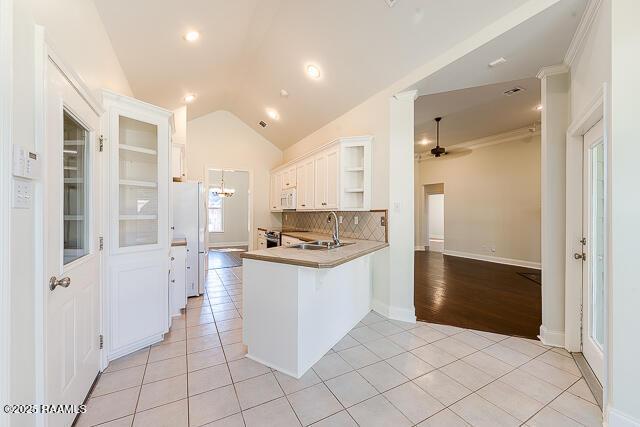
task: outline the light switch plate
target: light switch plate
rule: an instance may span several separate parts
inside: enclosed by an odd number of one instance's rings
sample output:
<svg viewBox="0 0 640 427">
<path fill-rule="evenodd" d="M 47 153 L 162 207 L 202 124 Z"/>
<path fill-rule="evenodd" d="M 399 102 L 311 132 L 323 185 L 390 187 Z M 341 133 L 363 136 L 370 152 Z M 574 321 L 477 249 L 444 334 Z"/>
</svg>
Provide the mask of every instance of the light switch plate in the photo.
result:
<svg viewBox="0 0 640 427">
<path fill-rule="evenodd" d="M 27 180 L 15 178 L 13 180 L 13 188 L 12 207 L 19 209 L 28 209 L 32 207 L 33 193 L 33 182 Z"/>
</svg>

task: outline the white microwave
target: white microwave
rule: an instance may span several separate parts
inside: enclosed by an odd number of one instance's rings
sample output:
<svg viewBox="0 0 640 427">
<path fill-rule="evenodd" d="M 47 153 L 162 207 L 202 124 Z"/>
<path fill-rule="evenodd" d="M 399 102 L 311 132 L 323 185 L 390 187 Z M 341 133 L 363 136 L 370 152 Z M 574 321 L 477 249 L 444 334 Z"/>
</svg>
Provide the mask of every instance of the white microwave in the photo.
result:
<svg viewBox="0 0 640 427">
<path fill-rule="evenodd" d="M 295 187 L 290 189 L 282 190 L 280 200 L 280 205 L 281 209 L 296 209 L 296 191 Z"/>
</svg>

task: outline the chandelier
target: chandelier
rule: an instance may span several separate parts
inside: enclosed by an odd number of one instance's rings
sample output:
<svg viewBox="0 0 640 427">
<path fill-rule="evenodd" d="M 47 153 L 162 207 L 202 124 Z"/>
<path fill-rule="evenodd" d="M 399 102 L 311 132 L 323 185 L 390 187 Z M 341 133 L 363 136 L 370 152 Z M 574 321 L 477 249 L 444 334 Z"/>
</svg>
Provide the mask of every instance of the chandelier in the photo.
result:
<svg viewBox="0 0 640 427">
<path fill-rule="evenodd" d="M 227 188 L 225 188 L 224 181 L 224 170 L 222 170 L 221 173 L 221 182 L 220 187 L 217 187 L 213 188 L 213 192 L 219 196 L 219 197 L 224 198 L 232 197 L 235 193 L 235 189 Z"/>
</svg>

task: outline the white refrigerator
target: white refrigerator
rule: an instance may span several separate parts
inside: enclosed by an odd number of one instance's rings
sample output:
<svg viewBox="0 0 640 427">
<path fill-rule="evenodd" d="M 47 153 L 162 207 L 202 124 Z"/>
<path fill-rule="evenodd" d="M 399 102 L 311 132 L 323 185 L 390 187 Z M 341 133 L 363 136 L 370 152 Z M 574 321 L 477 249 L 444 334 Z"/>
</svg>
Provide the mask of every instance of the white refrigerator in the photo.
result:
<svg viewBox="0 0 640 427">
<path fill-rule="evenodd" d="M 187 296 L 196 296 L 204 293 L 205 272 L 207 268 L 206 213 L 206 193 L 202 182 L 173 182 L 172 186 L 173 218 L 173 231 L 184 235 L 187 239 L 186 284 Z"/>
</svg>

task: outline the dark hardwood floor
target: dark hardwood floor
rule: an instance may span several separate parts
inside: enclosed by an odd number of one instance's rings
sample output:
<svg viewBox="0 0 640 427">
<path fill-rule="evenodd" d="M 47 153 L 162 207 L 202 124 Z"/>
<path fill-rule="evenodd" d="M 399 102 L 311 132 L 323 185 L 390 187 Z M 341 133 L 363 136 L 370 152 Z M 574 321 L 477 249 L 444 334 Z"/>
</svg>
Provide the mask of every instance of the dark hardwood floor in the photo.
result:
<svg viewBox="0 0 640 427">
<path fill-rule="evenodd" d="M 247 251 L 247 246 L 242 246 L 240 247 L 234 247 L 224 248 L 210 249 L 208 253 L 208 269 L 226 268 L 242 266 L 242 259 L 239 254 Z"/>
<path fill-rule="evenodd" d="M 536 273 L 538 270 L 448 256 L 433 252 L 415 251 L 415 307 L 418 320 L 498 333 L 533 338 L 538 335 L 541 322 L 541 285 L 517 273 Z"/>
</svg>

